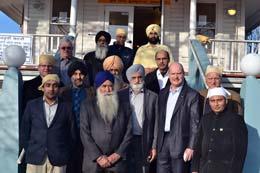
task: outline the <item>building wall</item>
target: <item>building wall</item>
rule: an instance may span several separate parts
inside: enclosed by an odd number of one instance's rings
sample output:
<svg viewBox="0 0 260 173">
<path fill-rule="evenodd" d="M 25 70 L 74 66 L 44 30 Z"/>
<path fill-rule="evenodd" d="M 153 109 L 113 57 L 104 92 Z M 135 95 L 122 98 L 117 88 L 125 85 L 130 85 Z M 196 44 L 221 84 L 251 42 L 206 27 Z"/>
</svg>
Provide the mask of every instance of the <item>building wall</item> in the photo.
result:
<svg viewBox="0 0 260 173">
<path fill-rule="evenodd" d="M 189 16 L 190 0 L 180 0 L 176 1 L 171 1 L 172 5 L 166 5 L 165 10 L 164 40 L 164 43 L 170 47 L 175 60 L 184 64 L 185 69 L 187 69 L 188 59 L 189 20 Z M 97 0 L 78 0 L 78 9 L 77 34 L 78 32 L 76 43 L 76 56 L 81 58 L 88 52 L 95 49 L 95 34 L 99 31 L 105 29 L 105 4 L 97 3 Z M 209 0 L 216 3 L 217 11 L 216 20 L 217 24 L 216 29 L 216 39 L 244 39 L 244 0 Z M 50 24 L 51 4 L 52 0 L 28 0 L 29 17 L 28 26 L 28 34 L 33 34 L 37 33 L 46 34 L 50 33 Z M 237 15 L 232 17 L 226 15 L 225 10 L 231 6 L 238 9 Z M 198 0 L 198 2 L 210 2 L 203 0 Z"/>
</svg>

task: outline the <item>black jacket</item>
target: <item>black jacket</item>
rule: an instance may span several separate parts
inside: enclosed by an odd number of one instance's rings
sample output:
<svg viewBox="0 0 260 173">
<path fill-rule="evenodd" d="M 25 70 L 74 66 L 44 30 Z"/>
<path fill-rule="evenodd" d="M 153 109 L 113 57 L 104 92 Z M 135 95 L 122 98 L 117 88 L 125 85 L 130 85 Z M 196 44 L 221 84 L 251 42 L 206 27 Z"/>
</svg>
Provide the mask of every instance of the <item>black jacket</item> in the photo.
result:
<svg viewBox="0 0 260 173">
<path fill-rule="evenodd" d="M 26 163 L 38 165 L 42 163 L 47 155 L 49 159 L 51 164 L 55 166 L 62 166 L 67 164 L 69 159 L 71 156 L 71 152 L 75 139 L 75 127 L 70 104 L 59 98 L 57 110 L 53 120 L 49 127 L 47 125 L 46 119 L 44 111 L 44 105 L 43 98 L 39 96 L 39 98 L 32 100 L 27 104 L 23 117 L 21 132 L 22 146 L 26 152 Z"/>
<path fill-rule="evenodd" d="M 199 93 L 189 87 L 185 81 L 183 87 L 177 100 L 171 121 L 171 127 L 169 136 L 171 143 L 170 152 L 173 159 L 182 158 L 185 149 L 188 148 L 194 149 L 197 140 L 199 127 L 200 114 L 199 97 Z M 167 106 L 167 102 L 169 94 L 170 86 L 166 86 L 160 93 L 159 98 L 159 112 L 158 135 L 158 152 L 161 151 L 164 140 L 164 132 L 166 113 Z"/>
<path fill-rule="evenodd" d="M 146 88 L 158 94 L 160 93 L 160 88 L 157 76 L 157 74 L 156 74 L 158 69 L 154 70 L 153 72 L 149 73 L 145 76 L 145 84 Z M 171 85 L 170 84 L 169 78 L 166 85 L 167 86 Z"/>
<path fill-rule="evenodd" d="M 142 159 L 147 159 L 148 155 L 149 156 L 151 148 L 156 149 L 157 145 L 157 140 L 158 120 L 158 96 L 154 93 L 146 89 L 145 91 L 144 89 L 144 104 L 143 102 L 144 110 L 144 120 L 143 124 L 142 143 L 142 156 L 144 156 L 144 158 Z M 130 96 L 129 87 L 125 89 L 119 91 L 119 96 L 125 99 L 126 99 L 126 101 L 130 102 L 129 98 Z"/>
<path fill-rule="evenodd" d="M 247 130 L 246 126 L 242 117 L 235 113 L 230 112 L 226 109 L 221 113 L 217 115 L 213 112 L 206 114 L 202 117 L 199 134 L 198 144 L 194 153 L 192 168 L 193 171 L 197 171 L 200 173 L 242 173 L 242 170 L 245 159 L 247 148 Z"/>
</svg>

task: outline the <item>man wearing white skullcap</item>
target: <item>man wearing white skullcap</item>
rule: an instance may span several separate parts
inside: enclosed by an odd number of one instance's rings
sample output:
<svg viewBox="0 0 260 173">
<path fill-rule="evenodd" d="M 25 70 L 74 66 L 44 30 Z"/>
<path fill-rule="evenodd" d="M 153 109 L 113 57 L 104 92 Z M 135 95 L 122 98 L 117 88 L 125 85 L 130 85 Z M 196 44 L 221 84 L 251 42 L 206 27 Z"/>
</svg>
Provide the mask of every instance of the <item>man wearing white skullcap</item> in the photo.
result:
<svg viewBox="0 0 260 173">
<path fill-rule="evenodd" d="M 206 71 L 205 70 L 206 83 L 209 89 L 222 86 L 221 85 L 222 74 L 222 70 L 220 67 L 216 66 L 208 65 Z M 243 115 L 243 108 L 242 110 L 240 95 L 236 92 L 232 90 L 225 90 L 229 93 L 227 98 L 229 101 L 228 106 L 227 104 L 228 109 L 230 109 L 235 112 L 241 115 Z M 203 112 L 204 114 L 209 112 L 210 110 L 210 108 L 208 104 L 207 97 L 208 89 L 204 89 L 200 91 L 199 91 L 201 96 L 203 100 L 202 103 L 204 102 L 203 108 Z"/>
<path fill-rule="evenodd" d="M 202 116 L 197 146 L 196 146 L 192 163 L 192 173 L 218 173 L 223 172 L 238 173 L 242 173 L 243 166 L 245 159 L 247 151 L 247 143 L 248 139 L 247 128 L 243 118 L 236 113 L 231 111 L 232 110 L 227 109 L 227 104 L 228 92 L 222 87 L 217 87 L 212 89 L 209 89 L 207 97 L 209 98 L 209 104 L 212 111 Z"/>
<path fill-rule="evenodd" d="M 52 173 L 50 172 L 62 173 L 66 173 L 66 168 L 71 158 L 70 158 L 74 144 L 75 138 L 75 124 L 70 103 L 59 97 L 58 97 L 60 78 L 55 74 L 47 74 L 42 80 L 42 84 L 37 88 L 43 92 L 43 96 L 35 99 L 27 103 L 24 113 L 21 125 L 21 145 L 24 149 L 26 154 L 25 161 L 27 165 L 26 172 L 29 173 Z"/>
<path fill-rule="evenodd" d="M 155 55 L 157 51 L 162 50 L 167 50 L 165 51 L 169 52 L 170 58 L 171 61 L 172 59 L 173 61 L 171 52 L 168 46 L 160 44 L 160 26 L 156 24 L 150 24 L 146 29 L 146 33 L 148 41 L 148 43 L 138 48 L 134 60 L 134 64 L 141 64 L 144 66 L 146 73 L 146 74 L 152 71 L 157 68 L 157 65 L 155 59 Z"/>
</svg>

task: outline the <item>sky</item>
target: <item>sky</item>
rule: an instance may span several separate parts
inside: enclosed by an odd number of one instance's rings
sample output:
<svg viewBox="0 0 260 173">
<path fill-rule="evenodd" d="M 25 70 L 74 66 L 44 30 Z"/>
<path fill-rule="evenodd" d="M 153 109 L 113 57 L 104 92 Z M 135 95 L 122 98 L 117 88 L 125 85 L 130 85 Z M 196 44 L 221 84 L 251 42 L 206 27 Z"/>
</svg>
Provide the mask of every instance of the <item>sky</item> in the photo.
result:
<svg viewBox="0 0 260 173">
<path fill-rule="evenodd" d="M 0 12 L 0 33 L 21 33 L 19 25 L 17 23 L 7 16 L 1 11 Z"/>
</svg>

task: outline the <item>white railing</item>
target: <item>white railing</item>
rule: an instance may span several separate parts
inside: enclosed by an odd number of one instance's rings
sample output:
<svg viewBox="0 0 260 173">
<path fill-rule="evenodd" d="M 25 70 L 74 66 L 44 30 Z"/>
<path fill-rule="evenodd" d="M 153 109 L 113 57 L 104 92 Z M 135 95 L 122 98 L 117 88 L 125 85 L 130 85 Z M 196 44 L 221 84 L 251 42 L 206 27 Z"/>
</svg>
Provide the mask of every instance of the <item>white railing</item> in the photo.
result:
<svg viewBox="0 0 260 173">
<path fill-rule="evenodd" d="M 207 51 L 211 62 L 212 64 L 217 65 L 223 67 L 223 71 L 226 72 L 241 72 L 240 67 L 240 62 L 241 60 L 246 54 L 251 53 L 255 53 L 260 54 L 260 41 L 244 40 L 238 40 L 218 39 L 210 39 L 210 44 L 206 46 Z"/>
<path fill-rule="evenodd" d="M 32 56 L 34 59 L 33 63 L 38 63 L 37 57 L 42 54 L 44 53 L 51 54 L 55 54 L 58 49 L 60 42 L 61 38 L 65 37 L 63 36 L 65 35 L 49 34 L 32 34 L 33 38 L 33 42 L 32 51 L 33 55 Z"/>
<path fill-rule="evenodd" d="M 64 37 L 64 35 L 50 34 L 0 34 L 0 64 L 4 63 L 3 62 L 2 56 L 5 48 L 10 45 L 18 45 L 23 47 L 26 53 L 26 64 L 37 64 L 39 55 L 44 53 L 51 54 L 55 54 L 58 49 L 59 43 L 60 43 L 60 39 Z"/>
</svg>

